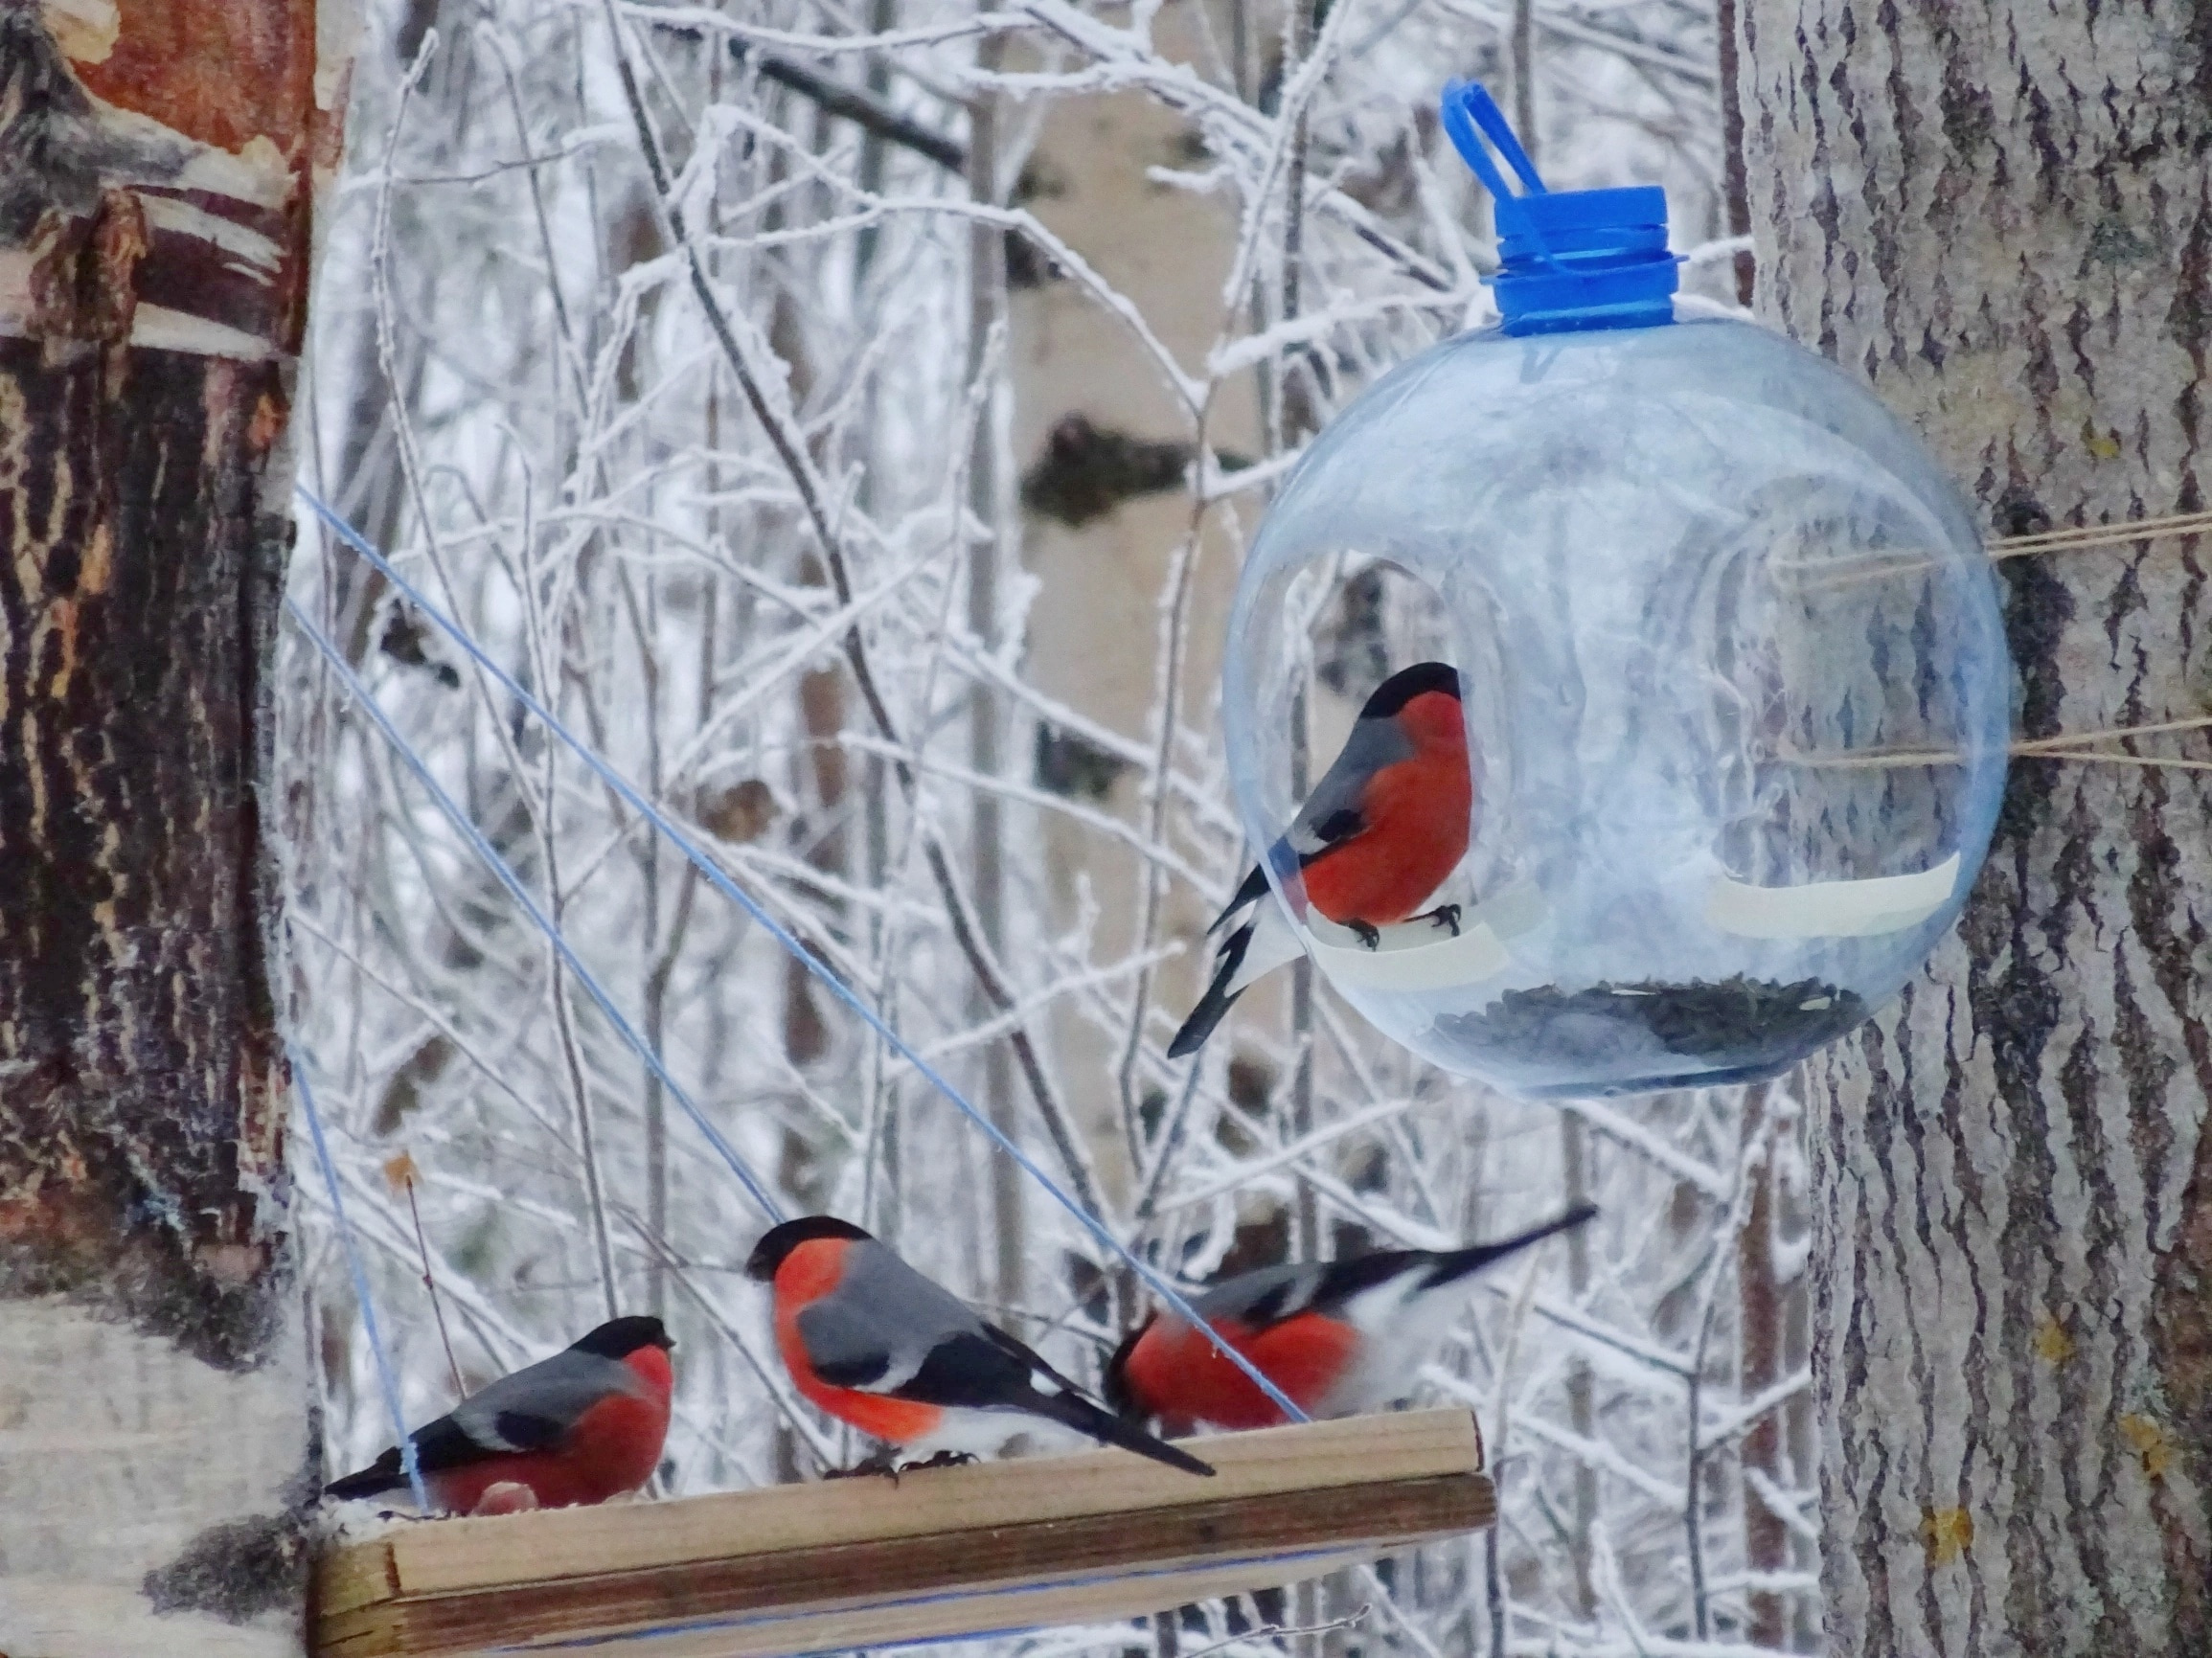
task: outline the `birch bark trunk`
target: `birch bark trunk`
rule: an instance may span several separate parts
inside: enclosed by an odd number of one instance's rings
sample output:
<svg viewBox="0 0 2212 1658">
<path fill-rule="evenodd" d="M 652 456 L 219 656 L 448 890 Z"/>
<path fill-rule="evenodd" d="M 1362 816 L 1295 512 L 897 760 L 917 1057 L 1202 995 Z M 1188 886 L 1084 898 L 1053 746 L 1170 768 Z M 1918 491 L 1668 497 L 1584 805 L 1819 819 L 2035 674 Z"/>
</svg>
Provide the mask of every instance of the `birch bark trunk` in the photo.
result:
<svg viewBox="0 0 2212 1658">
<path fill-rule="evenodd" d="M 317 50 L 315 0 L 0 1 L 0 1650 L 25 1658 L 291 1654 L 302 1650 L 307 1507 L 317 1483 L 309 1392 L 288 1252 L 282 1073 L 266 969 L 272 886 L 258 797 L 268 646 L 290 529 L 287 420 L 308 276 L 313 179 L 336 159 L 343 60 Z M 350 44 L 343 5 L 324 5 L 329 42 Z"/>
<path fill-rule="evenodd" d="M 2212 828 L 2205 772 L 2026 758 L 2016 761 L 1994 852 L 1957 934 L 1899 1003 L 1813 1068 L 1809 1080 L 1815 1162 L 1815 1361 L 1822 1430 L 1828 1647 L 1838 1654 L 2212 1653 L 2212 1137 L 2202 1133 L 2212 1070 L 2205 975 Z M 1743 0 L 1740 73 L 1763 312 L 1872 387 L 1924 434 L 1999 535 L 2194 510 L 2204 505 L 2199 448 L 2212 314 L 2212 10 L 2176 0 L 2028 7 L 1998 0 Z M 2204 549 L 2192 537 L 2001 563 L 2026 738 L 2187 717 L 2205 712 Z"/>
</svg>

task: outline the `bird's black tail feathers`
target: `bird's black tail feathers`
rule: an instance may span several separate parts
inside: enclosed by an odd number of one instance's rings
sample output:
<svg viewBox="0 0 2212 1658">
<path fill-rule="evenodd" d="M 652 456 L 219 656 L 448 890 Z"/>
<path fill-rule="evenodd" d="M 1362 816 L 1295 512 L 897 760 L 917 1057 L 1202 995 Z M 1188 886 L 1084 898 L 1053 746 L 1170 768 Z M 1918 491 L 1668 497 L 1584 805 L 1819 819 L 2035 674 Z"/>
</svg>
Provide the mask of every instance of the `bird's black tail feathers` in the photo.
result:
<svg viewBox="0 0 2212 1658">
<path fill-rule="evenodd" d="M 1435 1259 L 1435 1265 L 1420 1286 L 1425 1290 L 1457 1281 L 1560 1233 L 1571 1230 L 1592 1220 L 1598 1212 L 1593 1204 L 1584 1202 L 1575 1204 L 1560 1215 L 1530 1230 L 1502 1240 L 1440 1253 Z"/>
<path fill-rule="evenodd" d="M 1166 1056 L 1173 1060 L 1193 1053 L 1206 1041 L 1242 991 L 1231 988 L 1252 939 L 1255 922 L 1247 920 L 1243 928 L 1224 941 L 1218 953 L 1215 971 L 1206 991 L 1169 1044 Z"/>
<path fill-rule="evenodd" d="M 325 1488 L 325 1495 L 340 1499 L 365 1498 L 399 1488 L 406 1484 L 399 1448 L 388 1448 L 371 1466 L 332 1482 Z"/>
<path fill-rule="evenodd" d="M 1188 1473 L 1210 1476 L 1217 1472 L 1211 1465 L 1121 1420 L 1076 1392 L 1038 1396 L 1025 1403 L 1033 1413 L 1050 1418 L 1094 1440 L 1126 1449 Z"/>
<path fill-rule="evenodd" d="M 1221 932 L 1238 913 L 1268 895 L 1268 886 L 1265 865 L 1256 864 L 1250 871 L 1231 899 L 1207 929 L 1207 937 Z"/>
</svg>

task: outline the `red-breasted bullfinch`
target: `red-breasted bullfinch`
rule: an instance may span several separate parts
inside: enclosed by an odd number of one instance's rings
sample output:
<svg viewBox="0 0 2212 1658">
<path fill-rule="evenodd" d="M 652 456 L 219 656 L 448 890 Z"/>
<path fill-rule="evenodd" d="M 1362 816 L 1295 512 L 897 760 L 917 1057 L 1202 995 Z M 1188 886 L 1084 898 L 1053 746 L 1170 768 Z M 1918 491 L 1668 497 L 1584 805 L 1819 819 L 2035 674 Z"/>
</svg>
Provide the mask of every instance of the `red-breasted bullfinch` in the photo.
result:
<svg viewBox="0 0 2212 1658">
<path fill-rule="evenodd" d="M 1391 1250 L 1326 1263 L 1283 1264 L 1243 1273 L 1220 1283 L 1193 1302 L 1193 1309 L 1313 1419 L 1350 1415 L 1379 1407 L 1407 1393 L 1425 1354 L 1444 1338 L 1461 1313 L 1470 1274 L 1552 1236 L 1585 1223 L 1597 1211 L 1580 1203 L 1547 1223 L 1502 1241 L 1443 1252 Z M 1201 1333 L 1180 1319 L 1155 1314 L 1124 1341 L 1107 1365 L 1104 1390 L 1107 1402 L 1129 1419 L 1245 1429 L 1283 1423 L 1282 1410 Z"/>
<path fill-rule="evenodd" d="M 772 1285 L 778 1349 L 800 1393 L 825 1412 L 903 1451 L 957 1457 L 997 1450 L 1017 1428 L 1007 1413 L 1036 1418 L 1192 1473 L 1212 1475 L 1213 1467 L 1109 1414 L 1018 1340 L 991 1325 L 860 1228 L 830 1215 L 815 1215 L 782 1223 L 763 1237 L 746 1264 L 748 1277 Z"/>
<path fill-rule="evenodd" d="M 1372 949 L 1380 943 L 1380 928 L 1407 920 L 1451 874 L 1469 845 L 1472 788 L 1458 674 L 1450 665 L 1429 661 L 1402 670 L 1384 681 L 1365 702 L 1346 743 L 1269 855 L 1280 867 L 1295 857 L 1307 900 L 1317 913 L 1356 933 Z M 1238 995 L 1260 976 L 1298 957 L 1303 946 L 1270 892 L 1264 866 L 1255 866 L 1208 933 L 1221 935 L 1208 989 L 1167 1048 L 1170 1058 L 1183 1056 L 1202 1045 Z M 1426 914 L 1457 934 L 1460 906 L 1447 903 Z"/>
<path fill-rule="evenodd" d="M 644 1486 L 658 1465 L 670 1419 L 673 1342 L 657 1318 L 631 1315 L 604 1324 L 559 1353 L 490 1383 L 451 1412 L 410 1434 L 428 1492 L 437 1506 L 450 1512 L 473 1513 L 491 1487 L 525 1486 L 541 1508 L 597 1504 Z M 399 1450 L 388 1447 L 370 1467 L 332 1482 L 325 1492 L 339 1498 L 366 1497 L 407 1488 Z"/>
</svg>

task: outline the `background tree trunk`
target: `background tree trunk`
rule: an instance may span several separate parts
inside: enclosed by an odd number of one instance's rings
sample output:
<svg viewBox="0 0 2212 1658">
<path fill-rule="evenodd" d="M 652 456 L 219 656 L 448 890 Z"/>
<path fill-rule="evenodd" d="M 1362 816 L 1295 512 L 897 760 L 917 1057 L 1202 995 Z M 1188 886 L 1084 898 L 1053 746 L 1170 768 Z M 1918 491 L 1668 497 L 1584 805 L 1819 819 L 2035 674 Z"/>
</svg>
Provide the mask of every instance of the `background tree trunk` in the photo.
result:
<svg viewBox="0 0 2212 1658">
<path fill-rule="evenodd" d="M 312 173 L 334 159 L 344 75 L 318 71 L 313 0 L 141 0 L 48 8 L 0 3 L 0 1650 L 24 1658 L 299 1651 L 307 1553 L 300 1520 L 318 1471 L 286 1239 L 284 1095 L 267 973 L 270 871 L 256 786 L 264 724 L 264 667 L 289 531 L 287 417 L 307 282 Z"/>
<path fill-rule="evenodd" d="M 2212 1653 L 2212 1139 L 2201 1132 L 2212 1074 L 2204 973 L 2208 820 L 2204 773 L 2130 764 L 2018 760 L 1992 855 L 1958 933 L 1898 1004 L 1814 1069 L 1816 1364 L 1823 1450 L 1828 1648 L 1842 1654 Z M 2200 509 L 2199 435 L 2212 311 L 2212 13 L 2201 5 L 1853 4 L 1853 0 L 1744 0 L 1741 81 L 1764 311 L 1872 387 L 1922 432 L 2000 535 Z M 2188 717 L 2204 713 L 2203 548 L 2192 537 L 2000 563 L 2027 738 Z M 2201 741 L 2129 745 L 2201 759 Z"/>
</svg>

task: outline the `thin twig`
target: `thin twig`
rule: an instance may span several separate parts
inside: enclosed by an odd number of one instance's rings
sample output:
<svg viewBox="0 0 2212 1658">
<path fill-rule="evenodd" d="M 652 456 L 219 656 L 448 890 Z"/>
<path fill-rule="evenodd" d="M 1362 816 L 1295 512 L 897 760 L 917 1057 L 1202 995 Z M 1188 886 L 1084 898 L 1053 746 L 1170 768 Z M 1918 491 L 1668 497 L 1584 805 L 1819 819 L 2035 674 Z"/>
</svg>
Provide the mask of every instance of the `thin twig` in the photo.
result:
<svg viewBox="0 0 2212 1658">
<path fill-rule="evenodd" d="M 1363 1601 L 1354 1612 L 1331 1621 L 1301 1625 L 1275 1624 L 1265 1624 L 1240 1635 L 1195 1649 L 1180 1658 L 1208 1658 L 1212 1654 L 1275 1638 L 1319 1635 L 1341 1629 L 1357 1628 L 1372 1614 L 1373 1604 Z"/>
<path fill-rule="evenodd" d="M 788 60 L 753 50 L 745 39 L 734 38 L 728 43 L 731 56 L 741 64 L 749 62 L 760 76 L 811 101 L 831 116 L 850 121 L 877 137 L 908 149 L 953 174 L 967 171 L 967 147 L 907 116 L 866 88 L 835 80 Z"/>
<path fill-rule="evenodd" d="M 465 1400 L 468 1396 L 455 1355 L 442 1302 L 430 1262 L 427 1241 L 422 1220 L 416 1190 L 416 1170 L 411 1155 L 404 1151 L 385 1165 L 387 1179 L 396 1179 L 406 1192 L 422 1266 L 421 1280 L 430 1299 L 437 1328 L 447 1362 L 456 1398 Z"/>
</svg>

